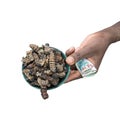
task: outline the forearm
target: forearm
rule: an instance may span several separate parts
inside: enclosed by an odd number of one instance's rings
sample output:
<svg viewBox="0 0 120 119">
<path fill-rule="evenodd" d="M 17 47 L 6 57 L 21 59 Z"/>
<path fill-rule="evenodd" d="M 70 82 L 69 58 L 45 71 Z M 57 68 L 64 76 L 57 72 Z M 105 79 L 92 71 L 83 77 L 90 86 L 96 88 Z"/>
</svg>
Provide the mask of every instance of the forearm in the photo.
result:
<svg viewBox="0 0 120 119">
<path fill-rule="evenodd" d="M 120 21 L 115 24 L 105 29 L 100 31 L 100 32 L 104 32 L 102 33 L 106 34 L 106 38 L 107 38 L 110 44 L 115 42 L 120 41 Z"/>
<path fill-rule="evenodd" d="M 111 27 L 116 36 L 113 42 L 115 42 L 120 41 L 120 20 L 119 22 L 115 24 Z"/>
</svg>

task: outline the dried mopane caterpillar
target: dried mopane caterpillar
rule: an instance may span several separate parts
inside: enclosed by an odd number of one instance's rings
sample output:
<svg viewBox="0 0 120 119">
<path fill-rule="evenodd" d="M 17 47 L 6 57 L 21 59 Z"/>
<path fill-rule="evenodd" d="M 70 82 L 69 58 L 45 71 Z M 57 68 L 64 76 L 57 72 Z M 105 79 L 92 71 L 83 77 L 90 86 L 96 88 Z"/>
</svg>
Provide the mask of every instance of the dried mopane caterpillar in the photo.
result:
<svg viewBox="0 0 120 119">
<path fill-rule="evenodd" d="M 50 69 L 52 72 L 56 72 L 55 57 L 55 55 L 53 51 L 50 51 L 49 64 Z"/>
<path fill-rule="evenodd" d="M 66 76 L 68 71 L 67 69 L 67 65 L 63 56 L 62 55 L 61 51 L 57 50 L 56 49 L 49 46 L 49 44 L 42 45 L 40 48 L 39 46 L 34 44 L 30 44 L 31 51 L 27 51 L 26 56 L 22 58 L 22 63 L 23 63 L 22 67 L 22 71 L 25 78 L 30 85 L 35 87 L 40 88 L 41 96 L 44 98 L 42 99 L 47 99 L 49 97 L 47 91 L 49 89 L 57 87 L 63 80 Z"/>
<path fill-rule="evenodd" d="M 29 45 L 32 50 L 36 52 L 37 52 L 41 49 L 40 48 L 39 46 L 34 44 L 31 44 Z"/>
<path fill-rule="evenodd" d="M 22 61 L 25 67 L 26 66 L 35 60 L 34 59 L 34 58 L 32 54 L 32 51 L 31 50 L 26 52 L 26 57 L 24 57 L 23 56 Z"/>
</svg>

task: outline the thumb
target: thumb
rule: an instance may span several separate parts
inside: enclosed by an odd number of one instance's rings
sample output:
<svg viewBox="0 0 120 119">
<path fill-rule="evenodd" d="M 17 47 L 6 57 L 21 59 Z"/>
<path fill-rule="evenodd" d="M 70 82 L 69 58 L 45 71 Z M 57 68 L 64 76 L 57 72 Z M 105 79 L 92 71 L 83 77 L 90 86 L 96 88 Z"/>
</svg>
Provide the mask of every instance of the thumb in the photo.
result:
<svg viewBox="0 0 120 119">
<path fill-rule="evenodd" d="M 66 58 L 66 62 L 70 65 L 74 65 L 75 63 L 81 59 L 86 58 L 89 54 L 89 50 L 85 49 L 87 48 L 83 48 L 77 47 L 79 48 L 76 48 L 75 52 L 70 55 Z"/>
</svg>

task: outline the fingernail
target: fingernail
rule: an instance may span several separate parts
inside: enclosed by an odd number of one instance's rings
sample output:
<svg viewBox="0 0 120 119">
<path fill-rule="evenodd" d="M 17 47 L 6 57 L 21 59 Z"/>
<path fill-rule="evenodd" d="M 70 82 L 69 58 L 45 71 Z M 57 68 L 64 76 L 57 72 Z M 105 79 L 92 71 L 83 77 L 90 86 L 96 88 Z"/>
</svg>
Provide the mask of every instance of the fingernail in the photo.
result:
<svg viewBox="0 0 120 119">
<path fill-rule="evenodd" d="M 74 63 L 74 58 L 70 56 L 66 59 L 66 62 L 71 65 L 75 64 Z"/>
</svg>

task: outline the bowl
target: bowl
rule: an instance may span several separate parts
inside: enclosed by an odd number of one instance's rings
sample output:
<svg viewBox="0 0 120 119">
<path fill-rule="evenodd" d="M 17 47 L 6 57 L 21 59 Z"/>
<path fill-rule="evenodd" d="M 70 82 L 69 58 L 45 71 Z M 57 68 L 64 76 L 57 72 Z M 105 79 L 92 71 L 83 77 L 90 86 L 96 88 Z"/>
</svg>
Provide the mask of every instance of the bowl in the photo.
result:
<svg viewBox="0 0 120 119">
<path fill-rule="evenodd" d="M 66 80 L 67 80 L 70 73 L 70 67 L 65 61 L 65 66 L 67 70 L 65 77 L 60 79 L 59 83 L 55 86 L 51 86 L 47 88 L 48 90 L 57 88 L 58 87 L 62 85 L 62 83 L 63 85 Z M 40 89 L 40 87 L 36 85 L 31 85 L 30 81 L 29 80 L 23 72 L 24 67 L 25 68 L 22 62 L 22 74 L 27 83 L 31 86 L 35 88 Z M 61 55 L 63 59 L 66 59 L 66 56 L 63 52 L 56 48 L 52 47 L 50 47 L 57 51 L 61 52 Z"/>
</svg>

